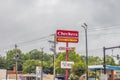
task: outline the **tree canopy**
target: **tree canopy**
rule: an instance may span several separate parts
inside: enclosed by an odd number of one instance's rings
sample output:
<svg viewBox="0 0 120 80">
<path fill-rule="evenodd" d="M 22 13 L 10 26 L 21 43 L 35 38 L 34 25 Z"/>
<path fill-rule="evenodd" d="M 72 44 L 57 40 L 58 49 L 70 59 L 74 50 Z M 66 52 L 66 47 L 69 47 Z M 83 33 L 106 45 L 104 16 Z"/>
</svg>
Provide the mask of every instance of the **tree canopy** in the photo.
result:
<svg viewBox="0 0 120 80">
<path fill-rule="evenodd" d="M 19 58 L 17 59 L 18 63 L 18 70 L 23 72 L 24 73 L 32 73 L 34 72 L 35 74 L 35 67 L 37 66 L 41 66 L 40 62 L 41 62 L 43 58 L 43 69 L 44 73 L 48 73 L 53 74 L 53 55 L 51 54 L 45 53 L 40 51 L 36 49 L 34 49 L 26 53 L 21 53 L 23 52 L 19 49 L 17 49 L 17 54 L 19 54 Z M 74 63 L 73 67 L 71 68 L 73 69 L 69 69 L 69 75 L 71 74 L 73 76 L 79 76 L 85 73 L 86 60 L 86 56 L 82 55 L 80 55 L 74 51 L 69 51 L 68 53 L 69 57 L 68 55 L 68 61 L 73 61 Z M 2 56 L 0 56 L 0 68 L 4 68 L 10 70 L 12 70 L 15 65 L 16 60 L 15 57 L 16 52 L 14 48 L 13 50 L 11 50 L 7 51 L 7 53 L 6 57 Z M 57 53 L 56 62 L 55 60 L 56 64 L 56 73 L 59 74 L 65 74 L 65 69 L 61 69 L 60 67 L 60 63 L 61 61 L 65 61 L 66 56 L 66 52 L 59 52 L 61 53 Z M 90 56 L 88 57 L 89 65 L 103 65 L 103 59 L 102 59 L 99 57 Z M 120 65 L 120 62 L 119 64 L 115 64 L 115 62 L 112 56 L 106 55 L 106 64 L 109 65 Z"/>
</svg>

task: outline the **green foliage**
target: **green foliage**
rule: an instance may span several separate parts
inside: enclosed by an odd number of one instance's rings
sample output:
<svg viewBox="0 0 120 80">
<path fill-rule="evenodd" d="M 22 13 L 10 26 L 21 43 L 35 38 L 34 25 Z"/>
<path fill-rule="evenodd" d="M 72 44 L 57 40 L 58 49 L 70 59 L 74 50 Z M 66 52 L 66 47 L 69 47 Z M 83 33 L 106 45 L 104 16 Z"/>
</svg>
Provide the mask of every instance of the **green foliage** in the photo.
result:
<svg viewBox="0 0 120 80">
<path fill-rule="evenodd" d="M 42 52 L 41 52 L 36 49 L 32 50 L 27 54 L 29 54 L 28 57 L 29 58 L 32 60 L 32 59 L 37 60 L 42 60 Z"/>
<path fill-rule="evenodd" d="M 32 50 L 28 53 L 25 55 L 27 61 L 28 60 L 38 60 L 42 61 L 43 58 L 44 63 L 43 67 L 43 71 L 44 73 L 48 73 L 52 74 L 53 72 L 53 56 L 49 54 L 43 52 L 42 54 L 42 52 L 37 50 L 38 49 L 33 49 L 35 50 Z"/>
<path fill-rule="evenodd" d="M 15 65 L 15 61 L 14 57 L 15 51 L 13 50 L 11 50 L 7 52 L 7 59 L 6 63 L 7 61 L 7 67 L 8 65 L 7 69 L 12 70 Z"/>
<path fill-rule="evenodd" d="M 94 73 L 96 72 L 90 71 L 88 75 L 89 78 L 95 78 L 96 74 Z"/>
<path fill-rule="evenodd" d="M 80 61 L 84 63 L 86 63 L 86 56 L 80 55 Z"/>
<path fill-rule="evenodd" d="M 111 56 L 107 55 L 106 56 L 106 64 L 109 65 L 115 65 L 115 61 L 114 60 Z"/>
<path fill-rule="evenodd" d="M 36 71 L 36 66 L 40 66 L 40 61 L 38 60 L 26 60 L 23 64 L 23 73 L 35 73 Z"/>
<path fill-rule="evenodd" d="M 7 64 L 6 66 L 6 60 L 4 56 L 3 58 L 0 54 L 0 69 L 4 68 L 2 69 L 6 68 Z"/>
<path fill-rule="evenodd" d="M 66 53 L 64 52 L 60 53 L 59 54 L 59 55 L 56 60 L 56 72 L 59 74 L 65 74 L 65 69 L 61 69 L 60 67 L 60 63 L 61 61 L 65 61 L 66 59 L 65 60 L 66 56 Z M 77 53 L 73 51 L 69 51 L 68 53 L 69 57 L 68 55 L 68 61 L 74 61 L 72 62 L 76 63 L 80 62 L 80 57 Z M 70 71 L 69 70 L 69 72 L 70 72 Z"/>
<path fill-rule="evenodd" d="M 89 71 L 88 77 L 91 78 L 95 78 L 100 79 L 100 74 L 97 70 L 95 74 L 95 71 Z"/>
<path fill-rule="evenodd" d="M 88 60 L 89 65 L 98 65 L 102 64 L 103 61 L 98 57 L 90 56 L 89 55 Z"/>
<path fill-rule="evenodd" d="M 47 74 L 53 74 L 53 65 L 49 65 L 51 66 L 43 66 L 43 72 Z"/>
<path fill-rule="evenodd" d="M 19 58 L 17 59 L 18 65 L 18 69 L 19 71 L 23 71 L 24 73 L 28 73 L 35 72 L 35 68 L 37 64 L 38 65 L 41 64 L 35 61 L 42 61 L 43 58 L 43 70 L 45 73 L 49 73 L 52 74 L 53 72 L 53 55 L 45 53 L 43 53 L 40 51 L 36 49 L 30 51 L 30 52 L 23 54 L 25 53 L 22 53 L 20 49 L 17 49 L 17 53 L 19 54 Z M 86 56 L 81 56 L 83 55 L 79 56 L 80 55 L 73 51 L 72 51 L 70 51 L 68 52 L 69 58 L 68 56 L 68 61 L 74 61 L 75 64 L 72 69 L 72 71 L 71 73 L 69 69 L 69 74 L 71 74 L 73 76 L 79 76 L 83 74 L 85 70 Z M 16 59 L 15 61 L 14 55 L 16 52 L 14 48 L 13 50 L 9 50 L 7 53 L 7 56 L 5 57 L 0 56 L 0 68 L 5 68 L 11 70 L 12 70 L 15 65 Z M 65 69 L 61 69 L 60 67 L 60 63 L 61 61 L 65 61 L 66 59 L 66 53 L 64 52 L 62 52 L 57 54 L 56 63 L 56 73 L 61 74 L 65 74 Z M 90 56 L 89 55 L 88 60 L 89 65 L 103 64 L 103 60 L 101 58 L 97 57 Z M 107 65 L 116 65 L 114 59 L 110 56 L 106 55 L 106 61 Z M 120 63 L 118 64 L 119 66 L 120 64 Z M 26 64 L 26 68 L 25 66 Z M 33 63 L 34 62 L 36 63 Z M 26 70 L 27 69 L 29 70 Z"/>
<path fill-rule="evenodd" d="M 30 60 L 31 58 L 30 59 L 31 55 L 30 53 L 26 53 L 24 56 L 25 61 L 26 60 Z"/>
<path fill-rule="evenodd" d="M 25 55 L 25 59 L 27 60 L 31 59 L 30 60 L 34 59 L 32 60 L 38 60 L 42 61 L 43 58 L 43 61 L 45 61 L 49 63 L 52 63 L 52 55 L 48 54 L 43 52 L 42 54 L 42 52 L 37 50 L 38 49 L 33 49 L 35 50 L 32 50 Z"/>
<path fill-rule="evenodd" d="M 14 48 L 13 50 L 9 50 L 7 53 L 6 61 L 7 69 L 12 70 L 15 65 L 16 61 L 15 57 L 13 56 L 16 54 L 16 50 Z M 17 49 L 17 53 L 19 54 L 19 58 L 17 59 L 18 65 L 18 71 L 21 71 L 22 69 L 22 65 L 25 59 L 24 58 L 24 54 L 20 51 L 22 50 Z"/>
<path fill-rule="evenodd" d="M 86 69 L 86 67 L 85 63 L 81 62 L 74 64 L 72 68 L 72 73 L 78 76 L 80 76 L 84 74 Z"/>
<path fill-rule="evenodd" d="M 79 80 L 79 76 L 76 75 L 72 73 L 73 74 L 70 74 L 69 80 Z"/>
<path fill-rule="evenodd" d="M 19 53 L 19 58 L 17 59 L 18 65 L 18 70 L 21 71 L 23 70 L 24 73 L 30 72 L 29 68 L 27 72 L 24 68 L 25 68 L 27 67 L 22 68 L 24 63 L 25 65 L 27 63 L 25 63 L 27 60 L 40 60 L 38 61 L 42 60 L 42 52 L 41 52 L 36 49 L 32 50 L 29 52 L 25 54 L 23 54 L 18 48 L 17 51 L 18 55 Z M 44 53 L 43 54 L 43 59 L 45 66 L 43 64 L 43 71 L 46 73 L 53 73 L 53 63 L 52 65 L 53 61 L 52 55 L 51 55 Z M 7 67 L 7 69 L 12 70 L 15 65 L 16 59 L 14 57 L 15 52 L 16 53 L 14 49 L 13 50 L 9 50 L 7 53 L 6 63 Z M 35 69 L 35 66 L 37 64 L 33 64 L 34 66 L 34 68 L 31 69 Z M 4 66 L 3 62 L 2 60 L 2 63 Z M 32 64 L 33 61 L 30 63 Z M 31 70 L 31 71 L 35 72 L 32 70 Z"/>
<path fill-rule="evenodd" d="M 71 69 L 72 74 L 71 72 L 69 79 L 70 77 L 70 80 L 79 80 L 79 77 L 85 73 L 85 69 L 86 67 L 85 63 L 84 63 L 80 61 L 81 62 L 75 63 L 72 67 L 72 71 Z"/>
</svg>

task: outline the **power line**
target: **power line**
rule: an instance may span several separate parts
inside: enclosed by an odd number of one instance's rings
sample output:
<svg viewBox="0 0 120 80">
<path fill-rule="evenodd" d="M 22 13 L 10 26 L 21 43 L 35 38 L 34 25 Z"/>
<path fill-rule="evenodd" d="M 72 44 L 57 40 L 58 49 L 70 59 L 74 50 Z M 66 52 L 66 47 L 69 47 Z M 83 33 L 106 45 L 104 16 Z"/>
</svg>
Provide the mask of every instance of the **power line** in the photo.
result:
<svg viewBox="0 0 120 80">
<path fill-rule="evenodd" d="M 116 25 L 110 25 L 109 27 L 107 26 L 102 27 L 98 28 L 93 28 L 87 30 L 89 31 L 96 31 L 103 30 L 116 29 L 120 29 L 120 24 Z M 115 26 L 116 26 L 116 27 L 115 28 Z"/>
<path fill-rule="evenodd" d="M 35 44 L 33 42 L 37 41 L 41 41 L 38 43 L 40 43 L 47 40 L 47 41 L 50 40 L 46 38 L 50 38 L 52 35 L 53 37 L 52 33 L 51 35 L 45 36 L 35 39 L 22 42 L 16 43 L 18 45 L 23 47 L 24 46 L 30 44 Z M 1 49 L 0 48 L 0 52 L 6 50 L 8 50 L 8 48 L 11 49 L 9 48 L 13 48 L 11 47 L 15 45 L 13 44 L 9 45 L 8 46 Z"/>
<path fill-rule="evenodd" d="M 40 40 L 40 42 L 33 43 L 21 45 L 18 45 L 22 47 L 33 46 L 40 43 L 41 45 L 41 43 L 46 41 L 46 42 L 50 39 L 42 39 L 44 40 Z"/>
<path fill-rule="evenodd" d="M 95 25 L 94 28 L 91 29 L 96 29 L 96 27 L 105 28 L 115 28 L 115 26 L 118 27 L 120 26 L 120 24 L 114 24 L 110 25 L 101 25 L 103 26 L 99 25 L 95 27 Z M 88 25 L 92 27 L 94 27 L 92 25 Z"/>
<path fill-rule="evenodd" d="M 51 35 L 53 34 L 46 36 L 45 36 L 35 39 L 27 41 L 16 43 L 19 44 L 24 44 L 36 41 L 46 39 L 44 38 L 48 38 L 54 35 Z"/>
<path fill-rule="evenodd" d="M 87 35 L 93 35 L 91 36 L 95 35 L 93 36 L 102 35 L 107 35 L 116 34 L 120 34 L 119 32 L 117 33 L 113 32 L 113 29 L 120 29 L 120 24 L 115 24 L 117 25 L 112 25 L 106 26 L 102 27 L 104 26 L 98 28 L 94 28 L 96 27 L 88 29 L 89 34 Z M 108 33 L 103 31 L 105 30 L 112 30 L 112 32 Z M 99 32 L 97 35 L 96 32 L 97 31 L 101 31 L 101 33 Z M 94 33 L 96 34 L 90 34 L 91 32 Z M 80 32 L 84 32 L 82 31 L 84 30 L 80 31 Z M 103 34 L 103 32 L 104 32 L 104 33 Z"/>
<path fill-rule="evenodd" d="M 100 33 L 92 34 L 88 34 L 89 36 L 93 36 L 104 35 L 120 35 L 120 33 L 114 33 L 110 32 L 112 33 Z M 83 35 L 82 33 L 81 35 Z"/>
<path fill-rule="evenodd" d="M 90 52 L 101 50 L 103 49 L 101 48 L 96 48 L 98 49 L 93 49 L 87 50 Z M 81 53 L 85 53 L 85 50 L 80 50 Z"/>
</svg>

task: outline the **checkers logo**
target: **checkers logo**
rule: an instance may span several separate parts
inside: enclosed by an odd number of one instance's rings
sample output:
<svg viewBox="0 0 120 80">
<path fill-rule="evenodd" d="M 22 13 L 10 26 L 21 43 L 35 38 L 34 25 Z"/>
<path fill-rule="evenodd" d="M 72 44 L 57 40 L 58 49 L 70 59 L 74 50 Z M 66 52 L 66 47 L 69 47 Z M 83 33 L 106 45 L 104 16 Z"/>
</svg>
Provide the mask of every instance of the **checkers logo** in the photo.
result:
<svg viewBox="0 0 120 80">
<path fill-rule="evenodd" d="M 78 31 L 74 31 L 66 30 L 57 30 L 56 33 L 56 38 L 57 42 L 68 42 L 77 43 L 78 41 L 79 34 Z"/>
<path fill-rule="evenodd" d="M 64 37 L 78 37 L 79 35 L 78 36 L 78 31 L 74 31 L 64 30 L 57 30 L 57 36 Z"/>
</svg>

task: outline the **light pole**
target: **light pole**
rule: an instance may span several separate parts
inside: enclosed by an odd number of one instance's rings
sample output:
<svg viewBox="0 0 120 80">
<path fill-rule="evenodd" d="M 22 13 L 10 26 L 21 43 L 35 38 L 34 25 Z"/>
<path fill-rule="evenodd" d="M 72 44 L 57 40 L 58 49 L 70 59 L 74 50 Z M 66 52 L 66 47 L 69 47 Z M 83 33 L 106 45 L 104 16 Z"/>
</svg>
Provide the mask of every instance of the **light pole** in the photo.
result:
<svg viewBox="0 0 120 80">
<path fill-rule="evenodd" d="M 84 28 L 85 32 L 85 38 L 86 50 L 86 80 L 88 80 L 88 49 L 87 36 L 87 24 L 85 22 L 84 25 L 80 26 Z"/>
</svg>

